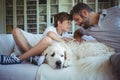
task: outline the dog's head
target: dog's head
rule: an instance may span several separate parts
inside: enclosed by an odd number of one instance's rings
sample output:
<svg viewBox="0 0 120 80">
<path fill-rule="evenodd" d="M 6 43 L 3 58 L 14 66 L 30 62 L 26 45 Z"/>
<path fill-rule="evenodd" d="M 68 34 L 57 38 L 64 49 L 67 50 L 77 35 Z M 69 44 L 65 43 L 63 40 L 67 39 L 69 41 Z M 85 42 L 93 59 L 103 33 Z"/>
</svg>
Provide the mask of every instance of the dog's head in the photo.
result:
<svg viewBox="0 0 120 80">
<path fill-rule="evenodd" d="M 63 68 L 66 57 L 66 50 L 63 45 L 62 47 L 60 43 L 55 43 L 51 46 L 47 46 L 49 47 L 43 52 L 43 56 L 44 54 L 46 56 L 46 60 L 45 58 L 47 64 L 48 64 L 53 68 L 57 68 L 58 69 Z"/>
</svg>

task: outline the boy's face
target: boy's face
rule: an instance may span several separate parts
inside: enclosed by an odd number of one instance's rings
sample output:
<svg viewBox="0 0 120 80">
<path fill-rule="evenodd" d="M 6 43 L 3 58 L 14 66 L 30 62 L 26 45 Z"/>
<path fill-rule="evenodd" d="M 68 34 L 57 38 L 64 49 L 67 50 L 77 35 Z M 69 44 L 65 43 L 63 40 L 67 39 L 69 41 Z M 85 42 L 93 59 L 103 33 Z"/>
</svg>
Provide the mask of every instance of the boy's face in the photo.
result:
<svg viewBox="0 0 120 80">
<path fill-rule="evenodd" d="M 64 20 L 61 24 L 61 22 L 57 25 L 61 26 L 62 31 L 64 32 L 68 32 L 70 30 L 71 26 L 71 21 L 69 20 Z"/>
</svg>

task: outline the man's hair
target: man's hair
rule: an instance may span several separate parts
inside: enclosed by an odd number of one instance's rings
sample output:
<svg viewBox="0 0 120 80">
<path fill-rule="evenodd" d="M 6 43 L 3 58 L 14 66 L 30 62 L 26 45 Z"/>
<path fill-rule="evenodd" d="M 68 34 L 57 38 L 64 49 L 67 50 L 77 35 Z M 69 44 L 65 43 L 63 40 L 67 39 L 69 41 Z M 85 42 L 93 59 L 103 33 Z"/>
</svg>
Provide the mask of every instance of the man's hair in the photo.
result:
<svg viewBox="0 0 120 80">
<path fill-rule="evenodd" d="M 92 12 L 94 10 L 87 5 L 88 4 L 82 3 L 77 3 L 70 12 L 71 20 L 74 14 L 80 14 L 78 15 L 82 16 L 81 11 L 84 9 L 88 11 L 88 12 Z"/>
<path fill-rule="evenodd" d="M 70 15 L 66 12 L 61 12 L 57 14 L 54 16 L 54 24 L 56 28 L 58 25 L 58 21 L 62 22 L 61 23 L 66 20 L 71 20 L 71 19 Z"/>
</svg>

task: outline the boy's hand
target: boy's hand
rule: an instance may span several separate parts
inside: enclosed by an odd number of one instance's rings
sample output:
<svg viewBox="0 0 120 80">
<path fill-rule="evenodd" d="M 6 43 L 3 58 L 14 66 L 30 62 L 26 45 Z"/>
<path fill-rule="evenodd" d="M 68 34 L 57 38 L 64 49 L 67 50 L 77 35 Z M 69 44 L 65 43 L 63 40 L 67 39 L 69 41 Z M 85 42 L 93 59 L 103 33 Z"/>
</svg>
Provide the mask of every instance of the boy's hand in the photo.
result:
<svg viewBox="0 0 120 80">
<path fill-rule="evenodd" d="M 73 40 L 74 39 L 63 37 L 65 38 L 61 38 L 66 42 Z"/>
</svg>

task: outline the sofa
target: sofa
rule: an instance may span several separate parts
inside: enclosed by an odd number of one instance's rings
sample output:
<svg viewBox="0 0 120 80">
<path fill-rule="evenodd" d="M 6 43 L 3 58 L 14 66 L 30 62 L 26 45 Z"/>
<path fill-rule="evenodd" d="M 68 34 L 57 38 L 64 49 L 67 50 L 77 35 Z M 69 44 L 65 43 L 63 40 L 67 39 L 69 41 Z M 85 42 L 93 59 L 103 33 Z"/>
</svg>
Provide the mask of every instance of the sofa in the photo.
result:
<svg viewBox="0 0 120 80">
<path fill-rule="evenodd" d="M 0 80 L 92 80 L 89 76 L 88 78 L 84 77 L 83 79 L 83 74 L 82 72 L 78 70 L 74 67 L 73 66 L 71 67 L 60 69 L 52 69 L 49 65 L 45 64 L 43 64 L 39 66 L 29 63 L 31 62 L 26 61 L 20 64 L 5 65 L 1 65 L 0 63 Z M 2 54 L 7 55 L 11 55 L 9 54 L 14 53 L 18 55 L 21 54 L 18 48 L 15 43 L 12 35 L 10 34 L 0 34 L 0 55 Z M 100 75 L 99 77 L 97 75 L 97 78 L 93 80 L 96 80 L 114 80 L 113 77 L 113 76 L 111 73 L 109 76 L 108 72 L 112 70 L 108 70 L 108 71 L 105 72 L 107 73 L 103 73 L 103 71 L 101 75 L 101 73 L 97 73 Z M 104 79 L 101 79 L 100 77 L 101 76 L 104 77 Z M 86 74 L 88 74 L 89 75 L 92 73 L 90 72 Z M 85 74 L 87 73 L 83 73 Z M 92 74 L 91 76 L 93 76 Z"/>
<path fill-rule="evenodd" d="M 32 64 L 29 62 L 26 61 L 20 64 L 5 65 L 1 65 L 0 63 L 0 80 L 78 80 L 80 79 L 76 79 L 78 75 L 76 74 L 78 73 L 74 73 L 74 74 L 72 73 L 77 71 L 72 71 L 75 69 L 70 68 L 61 69 L 59 70 L 55 70 L 50 67 L 46 64 L 43 64 L 39 66 Z M 1 54 L 6 55 L 11 55 L 9 54 L 14 53 L 18 55 L 20 55 L 21 54 L 17 46 L 16 45 L 12 35 L 10 34 L 0 34 L 0 56 Z"/>
</svg>

